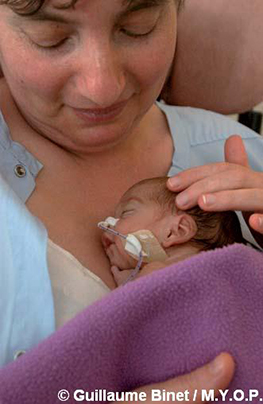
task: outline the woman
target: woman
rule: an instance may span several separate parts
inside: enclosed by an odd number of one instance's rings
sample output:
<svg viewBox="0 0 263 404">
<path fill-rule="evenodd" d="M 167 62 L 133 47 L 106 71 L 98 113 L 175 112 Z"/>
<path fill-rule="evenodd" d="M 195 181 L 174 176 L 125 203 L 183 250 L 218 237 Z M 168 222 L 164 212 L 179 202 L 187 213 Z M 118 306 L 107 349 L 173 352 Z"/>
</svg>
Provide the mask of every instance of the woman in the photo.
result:
<svg viewBox="0 0 263 404">
<path fill-rule="evenodd" d="M 63 323 L 61 304 L 66 305 L 67 319 L 92 302 L 115 287 L 108 263 L 101 246 L 97 223 L 103 218 L 112 214 L 115 205 L 125 190 L 140 179 L 176 173 L 176 157 L 186 158 L 175 143 L 167 119 L 174 112 L 154 103 L 162 90 L 171 70 L 176 44 L 177 9 L 179 2 L 174 0 L 160 1 L 79 0 L 69 4 L 60 0 L 7 2 L 2 0 L 0 10 L 0 64 L 4 76 L 0 84 L 0 106 L 3 117 L 1 124 L 2 146 L 2 175 L 33 215 L 39 218 L 47 230 L 49 239 L 48 246 L 49 275 L 51 279 L 55 306 L 55 318 L 57 325 Z M 28 290 L 33 290 L 33 299 L 24 314 L 31 327 L 24 341 L 19 333 L 15 319 L 9 320 L 13 339 L 10 345 L 4 331 L 2 336 L 5 354 L 2 363 L 10 361 L 16 349 L 28 349 L 55 329 L 51 290 L 44 286 L 36 292 L 36 287 L 27 273 Z M 230 164 L 221 166 L 222 176 L 215 187 L 211 186 L 215 182 L 208 180 L 191 186 L 187 204 L 194 204 L 202 193 L 254 186 L 253 195 L 262 195 L 262 174 L 232 164 L 231 149 L 241 147 L 235 138 L 227 144 L 226 156 Z M 53 267 L 66 258 L 76 270 L 80 285 L 86 287 L 94 281 L 99 285 L 95 296 L 89 301 L 79 302 L 73 307 L 74 290 L 62 297 L 63 276 L 56 280 Z M 208 384 L 209 388 L 225 387 L 233 375 L 233 361 L 224 355 L 219 360 L 220 376 L 212 377 L 209 367 L 196 372 L 192 377 L 168 382 L 177 390 Z M 224 123 L 227 132 L 221 140 L 233 133 L 242 131 L 252 149 L 261 152 L 262 144 L 251 131 Z M 211 166 L 193 171 L 186 185 L 183 178 L 180 186 L 189 186 L 197 180 L 210 176 Z M 250 190 L 243 191 L 247 209 L 259 211 L 263 204 L 252 205 Z M 45 321 L 34 323 L 33 317 L 39 317 L 37 308 L 42 298 L 45 302 Z M 45 235 L 41 227 L 40 244 L 43 252 L 46 247 Z M 259 230 L 256 216 L 250 220 L 255 230 Z M 230 169 L 239 181 L 228 181 Z M 224 207 L 239 209 L 239 203 L 229 206 L 229 199 Z M 89 275 L 86 285 L 79 269 Z M 9 303 L 18 292 L 14 287 L 13 296 L 8 296 Z M 257 154 L 251 157 L 257 168 Z M 201 126 L 199 114 L 194 124 Z M 212 121 L 220 122 L 221 118 L 213 116 Z M 241 149 L 239 155 L 243 161 L 244 154 Z M 203 164 L 207 162 L 200 153 Z M 181 123 L 187 118 L 181 115 Z M 7 319 L 2 318 L 5 328 Z M 207 112 L 205 119 L 210 120 Z M 46 273 L 44 279 L 48 285 Z"/>
</svg>

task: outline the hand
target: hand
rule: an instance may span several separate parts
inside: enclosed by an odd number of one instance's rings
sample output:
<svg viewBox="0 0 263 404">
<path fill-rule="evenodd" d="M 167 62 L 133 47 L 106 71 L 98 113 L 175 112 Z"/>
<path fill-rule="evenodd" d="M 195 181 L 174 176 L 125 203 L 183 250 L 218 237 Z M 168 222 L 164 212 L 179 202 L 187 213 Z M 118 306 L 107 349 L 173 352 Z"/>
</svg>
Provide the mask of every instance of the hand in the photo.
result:
<svg viewBox="0 0 263 404">
<path fill-rule="evenodd" d="M 118 287 L 122 285 L 129 277 L 131 274 L 133 270 L 133 269 L 124 270 L 120 270 L 116 265 L 112 265 L 114 266 L 111 266 L 111 271 L 115 282 Z"/>
<path fill-rule="evenodd" d="M 169 265 L 167 262 L 167 264 L 163 262 L 155 261 L 157 262 L 152 262 L 143 266 L 138 273 L 132 280 L 151 274 L 153 271 L 161 269 Z M 111 271 L 114 279 L 117 286 L 121 286 L 130 276 L 132 273 L 134 269 L 124 270 L 120 270 L 117 266 L 113 265 L 112 267 L 111 265 Z"/>
<path fill-rule="evenodd" d="M 111 271 L 114 279 L 117 286 L 120 286 L 129 278 L 132 273 L 134 269 L 124 270 L 120 270 L 117 266 L 113 265 L 112 267 L 111 265 Z M 155 270 L 165 267 L 165 264 L 160 262 L 153 262 L 142 267 L 138 273 L 132 280 L 134 280 L 140 277 L 147 275 L 151 273 Z"/>
<path fill-rule="evenodd" d="M 159 261 L 156 261 L 149 263 L 143 266 L 136 277 L 136 279 L 150 274 L 155 271 L 160 269 L 164 268 L 169 265 L 168 263 Z"/>
<path fill-rule="evenodd" d="M 179 401 L 182 403 L 193 403 L 198 404 L 202 403 L 201 394 L 202 389 L 207 391 L 210 390 L 215 390 L 215 396 L 217 396 L 219 389 L 223 390 L 226 389 L 233 377 L 234 373 L 234 362 L 231 356 L 226 353 L 222 353 L 212 362 L 186 375 L 177 377 L 164 382 L 145 386 L 134 390 L 137 392 L 145 392 L 147 397 L 146 404 L 152 404 L 151 395 L 151 390 L 154 389 L 162 390 L 164 389 L 168 392 L 189 392 L 189 394 L 185 401 Z M 197 395 L 195 400 L 193 400 L 195 393 L 197 390 Z M 129 402 L 123 402 L 127 404 Z M 163 403 L 167 401 L 162 401 Z"/>
<path fill-rule="evenodd" d="M 254 171 L 249 167 L 248 160 L 244 145 L 241 137 L 237 135 L 233 135 L 225 141 L 225 162 L 219 163 L 215 163 L 197 167 L 186 170 L 169 179 L 167 185 L 170 190 L 178 192 L 183 191 L 177 196 L 176 201 L 178 207 L 183 210 L 190 208 L 198 204 L 204 211 L 216 211 L 237 210 L 249 212 L 253 212 L 248 221 L 251 228 L 263 235 L 263 173 Z M 176 180 L 179 185 L 174 185 Z"/>
</svg>

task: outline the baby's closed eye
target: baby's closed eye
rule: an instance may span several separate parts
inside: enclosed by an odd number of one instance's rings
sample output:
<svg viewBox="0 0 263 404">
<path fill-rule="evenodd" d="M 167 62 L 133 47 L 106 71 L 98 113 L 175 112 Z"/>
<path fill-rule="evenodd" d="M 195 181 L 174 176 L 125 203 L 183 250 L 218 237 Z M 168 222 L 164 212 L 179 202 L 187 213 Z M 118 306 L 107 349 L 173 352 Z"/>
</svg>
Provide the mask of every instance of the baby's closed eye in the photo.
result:
<svg viewBox="0 0 263 404">
<path fill-rule="evenodd" d="M 129 216 L 134 213 L 134 209 L 125 209 L 127 210 L 123 210 L 120 215 L 120 219 L 121 218 L 128 216 Z"/>
</svg>

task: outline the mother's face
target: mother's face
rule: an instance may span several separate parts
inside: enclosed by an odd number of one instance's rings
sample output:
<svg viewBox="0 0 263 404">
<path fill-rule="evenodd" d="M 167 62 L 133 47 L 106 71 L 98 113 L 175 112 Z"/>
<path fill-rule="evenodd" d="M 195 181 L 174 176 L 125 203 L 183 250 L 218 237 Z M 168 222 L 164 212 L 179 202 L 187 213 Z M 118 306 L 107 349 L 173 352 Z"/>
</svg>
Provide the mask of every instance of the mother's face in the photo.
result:
<svg viewBox="0 0 263 404">
<path fill-rule="evenodd" d="M 0 6 L 0 64 L 14 98 L 27 121 L 40 133 L 64 147 L 74 151 L 92 151 L 104 149 L 125 139 L 139 123 L 142 117 L 151 106 L 161 91 L 173 60 L 176 38 L 176 8 L 174 0 L 78 0 L 73 8 L 62 8 L 64 0 L 48 0 L 39 12 L 31 16 L 18 16 L 6 6 Z"/>
</svg>

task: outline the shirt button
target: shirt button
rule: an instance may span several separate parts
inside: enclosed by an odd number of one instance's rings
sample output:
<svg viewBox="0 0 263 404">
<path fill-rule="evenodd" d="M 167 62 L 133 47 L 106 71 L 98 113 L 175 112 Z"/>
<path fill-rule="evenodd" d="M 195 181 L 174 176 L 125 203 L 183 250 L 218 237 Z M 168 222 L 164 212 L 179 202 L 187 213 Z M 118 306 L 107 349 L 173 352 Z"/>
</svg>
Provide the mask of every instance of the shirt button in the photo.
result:
<svg viewBox="0 0 263 404">
<path fill-rule="evenodd" d="M 20 164 L 19 164 L 15 166 L 14 171 L 16 176 L 20 178 L 24 177 L 26 174 L 26 170 L 24 166 Z"/>
<path fill-rule="evenodd" d="M 14 356 L 14 360 L 18 359 L 19 357 L 26 353 L 26 351 L 24 350 L 19 350 L 15 352 Z"/>
</svg>

